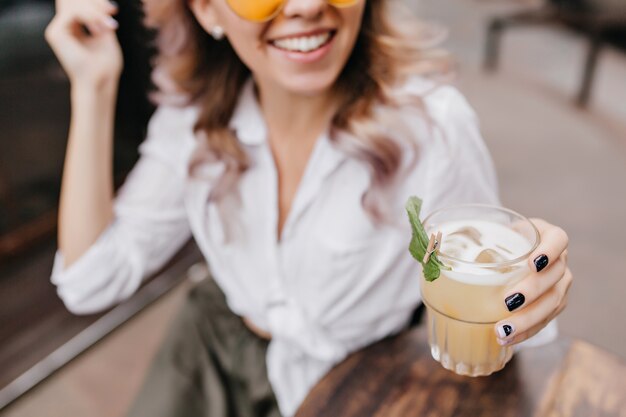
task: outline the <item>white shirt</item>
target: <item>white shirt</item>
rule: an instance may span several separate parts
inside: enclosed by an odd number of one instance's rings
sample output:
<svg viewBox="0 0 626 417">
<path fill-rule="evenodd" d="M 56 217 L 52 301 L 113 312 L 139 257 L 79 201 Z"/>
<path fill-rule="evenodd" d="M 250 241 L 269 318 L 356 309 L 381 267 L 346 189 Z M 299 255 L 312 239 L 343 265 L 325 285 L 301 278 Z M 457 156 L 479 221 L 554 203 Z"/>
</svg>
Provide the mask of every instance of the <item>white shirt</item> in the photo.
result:
<svg viewBox="0 0 626 417">
<path fill-rule="evenodd" d="M 51 278 L 68 309 L 78 314 L 99 311 L 132 295 L 144 277 L 161 267 L 193 234 L 233 312 L 249 318 L 256 326 L 273 334 L 267 353 L 268 375 L 283 415 L 292 416 L 313 385 L 334 365 L 351 352 L 403 329 L 420 300 L 420 266 L 409 254 L 410 227 L 403 206 L 410 194 L 423 198 L 423 215 L 446 205 L 473 202 L 499 204 L 494 166 L 479 132 L 477 118 L 462 96 L 452 87 L 439 87 L 424 96 L 428 114 L 438 127 L 431 129 L 417 109 L 406 107 L 400 115 L 419 146 L 419 161 L 404 179 L 394 200 L 388 201 L 398 222 L 376 229 L 362 209 L 361 196 L 370 184 L 368 167 L 333 148 L 326 133 L 319 138 L 307 166 L 278 243 L 277 235 L 278 208 L 277 172 L 267 140 L 266 126 L 250 80 L 245 86 L 230 124 L 250 158 L 251 167 L 241 178 L 232 195 L 221 205 L 207 202 L 211 181 L 187 178 L 187 166 L 196 144 L 193 128 L 198 109 L 161 106 L 150 121 L 147 138 L 140 148 L 141 157 L 115 200 L 115 220 L 81 258 L 65 270 L 61 252 L 57 252 Z M 402 88 L 422 95 L 432 84 L 416 78 Z M 219 168 L 208 168 L 205 174 L 220 173 Z"/>
</svg>

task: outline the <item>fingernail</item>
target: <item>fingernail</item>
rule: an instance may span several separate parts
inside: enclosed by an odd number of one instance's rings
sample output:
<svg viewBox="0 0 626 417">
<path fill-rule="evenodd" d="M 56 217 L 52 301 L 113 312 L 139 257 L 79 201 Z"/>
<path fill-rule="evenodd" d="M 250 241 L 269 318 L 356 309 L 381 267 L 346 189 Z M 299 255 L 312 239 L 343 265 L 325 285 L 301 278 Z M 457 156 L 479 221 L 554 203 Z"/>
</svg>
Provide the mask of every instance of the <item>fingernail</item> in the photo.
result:
<svg viewBox="0 0 626 417">
<path fill-rule="evenodd" d="M 535 258 L 533 262 L 534 262 L 537 272 L 539 272 L 545 268 L 548 265 L 549 261 L 548 257 L 544 254 L 542 254 Z"/>
<path fill-rule="evenodd" d="M 523 294 L 519 293 L 515 293 L 505 299 L 505 302 L 508 309 L 511 312 L 515 310 L 525 303 L 525 298 Z"/>
<path fill-rule="evenodd" d="M 104 19 L 104 23 L 110 28 L 113 29 L 117 29 L 119 25 L 117 21 L 112 17 L 108 16 L 108 17 Z"/>
<path fill-rule="evenodd" d="M 505 325 L 498 326 L 497 329 L 498 337 L 502 339 L 504 339 L 510 335 L 514 332 L 514 328 L 512 325 L 508 324 L 503 324 Z"/>
</svg>

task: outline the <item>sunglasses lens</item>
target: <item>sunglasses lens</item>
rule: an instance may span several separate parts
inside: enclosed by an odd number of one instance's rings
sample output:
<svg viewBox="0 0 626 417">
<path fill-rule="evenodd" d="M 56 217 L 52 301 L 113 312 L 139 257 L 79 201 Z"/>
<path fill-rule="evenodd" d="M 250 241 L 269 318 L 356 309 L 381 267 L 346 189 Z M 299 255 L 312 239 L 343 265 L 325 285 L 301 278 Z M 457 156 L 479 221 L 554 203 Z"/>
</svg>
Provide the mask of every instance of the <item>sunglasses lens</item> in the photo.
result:
<svg viewBox="0 0 626 417">
<path fill-rule="evenodd" d="M 280 9 L 284 1 L 285 0 L 227 0 L 228 4 L 233 11 L 242 18 L 252 21 L 261 22 L 266 21 L 275 16 Z"/>
<path fill-rule="evenodd" d="M 328 0 L 328 3 L 334 6 L 339 7 L 347 7 L 355 5 L 360 0 Z"/>
<path fill-rule="evenodd" d="M 242 18 L 248 20 L 256 22 L 264 22 L 276 16 L 286 1 L 287 0 L 227 0 L 228 4 L 233 11 Z M 347 7 L 355 5 L 360 0 L 327 0 L 328 3 L 336 7 Z"/>
</svg>

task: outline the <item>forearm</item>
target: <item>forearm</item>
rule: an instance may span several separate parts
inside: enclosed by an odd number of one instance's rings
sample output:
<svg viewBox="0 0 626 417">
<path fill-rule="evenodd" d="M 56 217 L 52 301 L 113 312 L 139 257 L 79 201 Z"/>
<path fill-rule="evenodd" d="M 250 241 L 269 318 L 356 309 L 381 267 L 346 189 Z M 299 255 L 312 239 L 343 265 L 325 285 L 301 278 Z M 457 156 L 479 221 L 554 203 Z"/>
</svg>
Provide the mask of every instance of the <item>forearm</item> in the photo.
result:
<svg viewBox="0 0 626 417">
<path fill-rule="evenodd" d="M 66 267 L 83 255 L 106 228 L 113 218 L 113 138 L 115 105 L 117 93 L 117 82 L 95 87 L 89 86 L 73 86 L 71 95 L 72 113 L 62 181 L 59 214 L 59 230 L 58 234 L 59 246 L 64 255 Z"/>
</svg>

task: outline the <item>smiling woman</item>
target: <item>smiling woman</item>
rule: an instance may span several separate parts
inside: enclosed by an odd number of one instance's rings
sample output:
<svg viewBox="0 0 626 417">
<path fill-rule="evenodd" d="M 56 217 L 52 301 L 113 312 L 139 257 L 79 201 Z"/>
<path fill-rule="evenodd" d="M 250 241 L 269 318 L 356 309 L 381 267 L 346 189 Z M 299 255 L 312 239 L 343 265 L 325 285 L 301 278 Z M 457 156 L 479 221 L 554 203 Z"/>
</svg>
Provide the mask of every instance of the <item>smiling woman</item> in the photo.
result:
<svg viewBox="0 0 626 417">
<path fill-rule="evenodd" d="M 212 193 L 218 199 L 247 167 L 246 156 L 228 125 L 244 84 L 252 72 L 262 101 L 271 102 L 264 111 L 269 123 L 280 130 L 288 119 L 292 124 L 306 114 L 305 127 L 315 130 L 330 119 L 334 128 L 359 134 L 342 138 L 337 135 L 330 137 L 340 148 L 369 165 L 375 178 L 363 203 L 374 218 L 382 217 L 377 195 L 388 184 L 400 165 L 400 150 L 396 142 L 380 131 L 380 126 L 392 123 L 373 111 L 376 102 L 397 108 L 409 104 L 423 110 L 422 98 L 398 89 L 410 76 L 444 74 L 448 71 L 450 62 L 446 54 L 431 48 L 442 36 L 442 31 L 407 18 L 407 12 L 396 3 L 378 0 L 329 2 L 343 7 L 328 7 L 324 1 L 293 1 L 280 3 L 281 14 L 264 23 L 255 23 L 232 12 L 251 12 L 256 2 L 217 0 L 195 0 L 191 2 L 192 14 L 184 2 L 165 2 L 146 0 L 146 23 L 158 30 L 159 59 L 154 82 L 161 88 L 157 100 L 163 102 L 182 93 L 188 102 L 199 104 L 200 114 L 194 130 L 205 135 L 204 149 L 197 153 L 196 162 L 219 159 L 229 162 L 220 182 Z M 316 111 L 296 111 L 292 98 L 307 97 L 307 107 L 314 104 Z M 208 35 L 217 27 L 226 35 L 227 41 Z M 294 108 L 294 118 L 287 117 L 285 110 Z M 273 115 L 272 108 L 281 109 Z"/>
<path fill-rule="evenodd" d="M 438 36 L 415 23 L 405 31 L 402 18 L 387 0 L 291 0 L 260 3 L 256 0 L 145 0 L 146 22 L 157 31 L 157 57 L 153 78 L 158 89 L 153 96 L 159 106 L 149 125 L 140 159 L 115 199 L 110 186 L 111 109 L 122 64 L 114 33 L 116 8 L 104 0 L 59 0 L 60 7 L 48 31 L 48 38 L 72 80 L 73 114 L 61 196 L 59 243 L 52 279 L 68 308 L 79 314 L 106 308 L 133 293 L 145 275 L 161 267 L 192 234 L 208 262 L 212 277 L 194 289 L 177 317 L 134 406 L 130 416 L 209 415 L 213 417 L 292 416 L 313 385 L 348 354 L 405 328 L 421 299 L 418 278 L 421 270 L 406 252 L 410 234 L 405 224 L 404 202 L 412 193 L 422 196 L 424 213 L 446 205 L 474 202 L 498 203 L 495 173 L 471 108 L 456 90 L 429 77 L 446 72 L 447 58 L 429 48 Z M 532 314 L 518 313 L 512 344 L 534 335 L 557 314 L 568 287 L 566 279 L 547 298 L 527 285 Z M 540 247 L 549 258 L 550 277 L 561 277 L 563 262 L 558 262 L 567 240 L 557 228 L 546 224 L 547 248 Z M 88 36 L 78 24 L 86 24 Z"/>
</svg>

